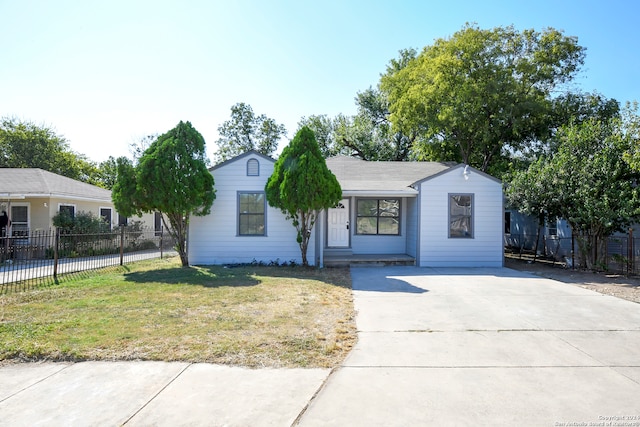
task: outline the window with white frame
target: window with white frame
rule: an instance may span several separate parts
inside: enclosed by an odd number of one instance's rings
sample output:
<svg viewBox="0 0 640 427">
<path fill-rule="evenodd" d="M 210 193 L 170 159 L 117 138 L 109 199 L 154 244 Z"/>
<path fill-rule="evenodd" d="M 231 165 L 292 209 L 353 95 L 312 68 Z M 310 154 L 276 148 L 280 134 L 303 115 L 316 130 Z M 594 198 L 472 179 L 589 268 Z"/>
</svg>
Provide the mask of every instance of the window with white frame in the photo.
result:
<svg viewBox="0 0 640 427">
<path fill-rule="evenodd" d="M 26 204 L 17 204 L 11 206 L 10 224 L 11 228 L 11 236 L 16 237 L 28 236 L 29 232 L 29 206 Z"/>
<path fill-rule="evenodd" d="M 474 238 L 473 229 L 473 194 L 449 194 L 449 238 Z"/>
<path fill-rule="evenodd" d="M 266 201 L 264 192 L 238 192 L 238 234 L 241 236 L 266 236 Z"/>
<path fill-rule="evenodd" d="M 58 209 L 59 213 L 63 214 L 63 213 L 67 214 L 70 218 L 75 218 L 75 209 L 76 209 L 75 205 L 61 204 L 58 207 Z"/>
<path fill-rule="evenodd" d="M 400 199 L 357 199 L 356 233 L 362 235 L 400 235 Z"/>
<path fill-rule="evenodd" d="M 112 209 L 107 207 L 108 208 L 100 208 L 100 216 L 110 228 L 112 224 Z"/>
</svg>

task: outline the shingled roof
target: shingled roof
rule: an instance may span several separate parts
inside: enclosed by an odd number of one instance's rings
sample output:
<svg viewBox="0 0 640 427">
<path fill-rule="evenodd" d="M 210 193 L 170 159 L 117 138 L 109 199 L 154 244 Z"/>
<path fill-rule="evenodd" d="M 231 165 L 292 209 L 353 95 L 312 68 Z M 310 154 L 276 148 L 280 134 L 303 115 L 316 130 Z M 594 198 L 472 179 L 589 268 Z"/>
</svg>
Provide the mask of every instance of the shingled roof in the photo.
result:
<svg viewBox="0 0 640 427">
<path fill-rule="evenodd" d="M 413 188 L 412 184 L 448 169 L 455 165 L 454 163 L 426 162 L 374 161 L 366 161 L 352 157 L 339 156 L 326 159 L 326 164 L 338 179 L 344 194 L 349 195 L 381 193 L 404 195 L 416 195 L 418 191 Z"/>
<path fill-rule="evenodd" d="M 0 168 L 0 200 L 8 195 L 11 197 L 55 197 L 71 199 L 111 202 L 111 191 L 50 172 L 37 168 Z"/>
</svg>

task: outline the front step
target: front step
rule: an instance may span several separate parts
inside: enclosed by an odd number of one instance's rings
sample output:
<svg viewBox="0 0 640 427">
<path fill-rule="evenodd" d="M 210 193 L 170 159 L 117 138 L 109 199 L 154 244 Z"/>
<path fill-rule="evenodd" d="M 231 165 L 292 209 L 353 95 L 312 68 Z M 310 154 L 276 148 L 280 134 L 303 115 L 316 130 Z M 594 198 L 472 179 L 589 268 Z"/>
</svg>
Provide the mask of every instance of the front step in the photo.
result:
<svg viewBox="0 0 640 427">
<path fill-rule="evenodd" d="M 350 266 L 354 267 L 363 266 L 415 266 L 415 258 L 405 254 L 364 254 L 346 255 L 344 256 L 331 254 L 324 257 L 324 263 L 325 267 L 345 267 Z"/>
</svg>

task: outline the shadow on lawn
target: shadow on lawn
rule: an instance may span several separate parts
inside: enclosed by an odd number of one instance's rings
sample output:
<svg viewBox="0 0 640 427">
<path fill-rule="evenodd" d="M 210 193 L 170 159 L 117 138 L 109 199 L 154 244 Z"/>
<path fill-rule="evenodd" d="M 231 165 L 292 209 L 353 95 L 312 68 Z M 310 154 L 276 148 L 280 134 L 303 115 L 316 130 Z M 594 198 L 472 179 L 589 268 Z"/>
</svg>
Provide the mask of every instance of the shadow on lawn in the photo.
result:
<svg viewBox="0 0 640 427">
<path fill-rule="evenodd" d="M 217 266 L 199 267 L 179 267 L 128 273 L 124 276 L 125 281 L 143 284 L 156 283 L 194 285 L 213 288 L 214 287 L 232 286 L 236 287 L 249 286 L 255 286 L 261 283 L 259 280 L 252 276 L 250 272 L 243 271 L 239 269 L 229 270 Z"/>
<path fill-rule="evenodd" d="M 351 288 L 351 280 L 348 268 L 319 269 L 315 268 L 298 266 L 293 267 L 255 266 L 233 266 L 235 267 L 217 266 L 198 266 L 165 268 L 147 271 L 126 273 L 124 277 L 126 282 L 145 283 L 186 284 L 207 287 L 238 286 L 255 286 L 261 283 L 260 276 L 281 278 L 285 280 L 289 278 L 317 280 L 334 286 Z"/>
</svg>

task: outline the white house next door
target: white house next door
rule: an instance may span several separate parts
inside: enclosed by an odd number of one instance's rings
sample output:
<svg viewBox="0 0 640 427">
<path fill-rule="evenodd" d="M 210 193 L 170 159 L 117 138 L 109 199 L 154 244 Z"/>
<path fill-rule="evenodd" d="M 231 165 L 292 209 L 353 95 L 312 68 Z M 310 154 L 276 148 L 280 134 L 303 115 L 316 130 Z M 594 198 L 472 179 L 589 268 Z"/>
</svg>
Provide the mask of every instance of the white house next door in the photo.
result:
<svg viewBox="0 0 640 427">
<path fill-rule="evenodd" d="M 349 199 L 342 199 L 336 207 L 328 209 L 328 227 L 327 246 L 335 248 L 338 247 L 349 247 Z"/>
</svg>

